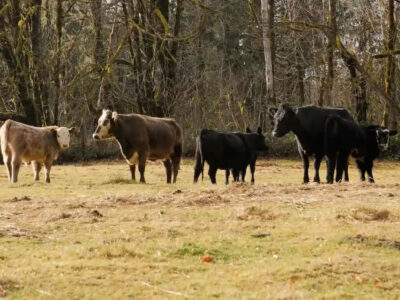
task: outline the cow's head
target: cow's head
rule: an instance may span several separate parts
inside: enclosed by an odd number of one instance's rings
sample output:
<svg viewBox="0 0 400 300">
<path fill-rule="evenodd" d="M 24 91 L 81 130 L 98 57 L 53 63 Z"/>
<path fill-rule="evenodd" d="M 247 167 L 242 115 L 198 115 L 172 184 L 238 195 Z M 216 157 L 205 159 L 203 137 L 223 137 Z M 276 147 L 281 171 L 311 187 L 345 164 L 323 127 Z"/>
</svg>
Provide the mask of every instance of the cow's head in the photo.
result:
<svg viewBox="0 0 400 300">
<path fill-rule="evenodd" d="M 74 127 L 69 128 L 65 127 L 58 127 L 60 128 L 52 129 L 56 137 L 58 143 L 61 149 L 65 149 L 69 148 L 70 144 L 70 137 L 72 133 L 76 132 L 76 128 Z"/>
<path fill-rule="evenodd" d="M 254 145 L 257 151 L 264 151 L 268 150 L 268 148 L 265 142 L 265 137 L 262 133 L 262 131 L 261 127 L 258 127 L 256 136 L 255 145 Z M 246 129 L 246 133 L 252 133 L 251 129 L 247 127 Z"/>
<path fill-rule="evenodd" d="M 397 134 L 397 131 L 395 130 L 390 130 L 383 127 L 379 127 L 376 131 L 376 137 L 377 143 L 379 150 L 383 151 L 388 149 L 389 140 L 389 136 L 393 136 Z"/>
<path fill-rule="evenodd" d="M 98 121 L 97 127 L 95 131 L 92 136 L 95 139 L 104 139 L 111 138 L 115 135 L 112 132 L 111 128 L 111 124 L 114 120 L 113 121 L 113 117 L 116 113 L 108 109 L 103 109 L 102 114 L 99 118 Z"/>
<path fill-rule="evenodd" d="M 290 131 L 296 126 L 295 123 L 295 113 L 292 108 L 289 105 L 285 104 L 281 104 L 274 114 L 273 119 L 274 124 L 272 134 L 275 137 L 281 137 L 288 133 Z"/>
</svg>

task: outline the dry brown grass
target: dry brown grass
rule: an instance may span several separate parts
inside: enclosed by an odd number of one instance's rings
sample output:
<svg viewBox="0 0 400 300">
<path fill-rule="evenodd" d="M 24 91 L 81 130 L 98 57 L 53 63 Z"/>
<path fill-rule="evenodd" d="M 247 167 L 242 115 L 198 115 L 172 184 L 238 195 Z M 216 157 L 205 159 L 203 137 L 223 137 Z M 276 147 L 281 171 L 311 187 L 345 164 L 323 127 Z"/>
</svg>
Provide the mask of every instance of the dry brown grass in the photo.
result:
<svg viewBox="0 0 400 300">
<path fill-rule="evenodd" d="M 400 186 L 398 182 L 400 164 L 391 162 L 378 162 L 375 172 L 377 184 L 359 183 L 355 169 L 351 168 L 351 183 L 301 185 L 301 163 L 297 161 L 263 160 L 258 164 L 255 185 L 243 184 L 223 185 L 223 172 L 219 172 L 218 185 L 212 186 L 208 179 L 196 185 L 192 184 L 193 161 L 187 160 L 183 165 L 176 185 L 165 185 L 163 168 L 158 164 L 148 164 L 146 185 L 130 183 L 128 167 L 123 163 L 98 163 L 79 166 L 54 166 L 51 184 L 33 183 L 30 168 L 22 169 L 20 182 L 12 187 L 6 183 L 5 170 L 0 176 L 3 186 L 0 193 L 0 288 L 4 289 L 10 298 L 174 298 L 178 297 L 205 298 L 396 298 L 400 293 L 400 270 L 398 266 L 399 246 Z M 213 263 L 200 262 L 202 256 L 212 256 Z"/>
</svg>

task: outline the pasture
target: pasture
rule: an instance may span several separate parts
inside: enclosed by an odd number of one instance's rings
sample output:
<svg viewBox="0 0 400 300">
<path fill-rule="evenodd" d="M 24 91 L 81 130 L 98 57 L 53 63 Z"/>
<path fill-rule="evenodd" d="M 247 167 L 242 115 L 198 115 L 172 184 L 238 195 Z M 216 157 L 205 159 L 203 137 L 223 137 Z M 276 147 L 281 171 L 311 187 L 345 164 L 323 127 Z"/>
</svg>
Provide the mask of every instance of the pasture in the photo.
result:
<svg viewBox="0 0 400 300">
<path fill-rule="evenodd" d="M 299 160 L 262 160 L 257 162 L 256 184 L 224 184 L 223 172 L 218 170 L 217 185 L 212 187 L 206 174 L 203 182 L 193 185 L 193 160 L 184 160 L 175 185 L 164 184 L 164 170 L 160 162 L 147 164 L 146 173 L 147 184 L 130 183 L 129 167 L 122 161 L 52 166 L 52 184 L 44 184 L 43 173 L 40 182 L 34 182 L 31 167 L 22 167 L 18 184 L 8 185 L 4 166 L 0 166 L 0 294 L 11 298 L 73 299 L 88 298 L 108 299 L 135 298 L 194 298 L 198 299 L 221 298 L 265 299 L 270 298 L 396 298 L 400 293 L 400 269 L 399 265 L 400 245 L 400 162 L 377 161 L 374 169 L 376 184 L 360 183 L 353 161 L 350 167 L 350 183 L 301 185 L 302 165 Z M 203 256 L 210 256 L 214 262 L 201 262 Z M 324 182 L 326 172 L 323 162 L 321 173 Z"/>
</svg>

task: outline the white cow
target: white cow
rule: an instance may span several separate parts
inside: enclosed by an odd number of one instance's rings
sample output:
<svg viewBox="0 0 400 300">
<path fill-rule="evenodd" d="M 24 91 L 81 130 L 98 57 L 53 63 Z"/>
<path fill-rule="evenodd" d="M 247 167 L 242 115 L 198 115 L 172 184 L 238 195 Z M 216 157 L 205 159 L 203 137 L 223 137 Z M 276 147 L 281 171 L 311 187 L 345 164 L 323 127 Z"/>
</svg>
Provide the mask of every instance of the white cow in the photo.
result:
<svg viewBox="0 0 400 300">
<path fill-rule="evenodd" d="M 7 120 L 0 129 L 1 149 L 4 163 L 7 169 L 9 181 L 13 183 L 17 182 L 19 171 L 22 161 L 28 163 L 32 162 L 35 180 L 39 180 L 39 173 L 43 163 L 46 171 L 45 176 L 45 182 L 50 183 L 50 171 L 53 161 L 58 158 L 58 154 L 61 150 L 69 148 L 70 140 L 70 134 L 76 131 L 74 127 L 70 128 L 54 126 L 44 127 L 37 127 L 31 126 L 11 120 Z"/>
</svg>

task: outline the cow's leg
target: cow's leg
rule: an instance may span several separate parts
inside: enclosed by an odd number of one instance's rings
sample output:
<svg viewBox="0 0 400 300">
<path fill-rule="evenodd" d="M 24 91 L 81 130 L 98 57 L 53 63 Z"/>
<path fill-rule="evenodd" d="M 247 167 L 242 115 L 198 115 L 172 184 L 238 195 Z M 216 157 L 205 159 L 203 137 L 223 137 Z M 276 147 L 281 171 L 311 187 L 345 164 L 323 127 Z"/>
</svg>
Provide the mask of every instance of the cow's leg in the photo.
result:
<svg viewBox="0 0 400 300">
<path fill-rule="evenodd" d="M 302 159 L 303 161 L 303 168 L 304 172 L 303 177 L 303 183 L 305 184 L 309 182 L 308 170 L 309 168 L 309 159 L 307 155 L 302 152 L 304 151 L 299 151 Z"/>
<path fill-rule="evenodd" d="M 250 162 L 251 180 L 251 184 L 254 184 L 255 182 L 254 173 L 255 175 L 255 165 L 256 161 L 254 161 Z"/>
<path fill-rule="evenodd" d="M 356 160 L 357 167 L 359 171 L 360 176 L 360 180 L 363 181 L 365 181 L 365 171 L 366 173 L 365 163 L 359 160 Z"/>
<path fill-rule="evenodd" d="M 372 171 L 373 165 L 373 161 L 369 161 L 369 160 L 365 162 L 366 167 L 366 171 L 368 175 L 368 180 L 370 183 L 374 183 L 375 182 L 373 176 Z"/>
<path fill-rule="evenodd" d="M 349 182 L 348 165 L 349 167 L 349 159 L 348 157 L 345 163 L 344 170 L 344 176 L 345 178 L 344 177 L 345 182 Z"/>
<path fill-rule="evenodd" d="M 42 166 L 41 163 L 39 163 L 35 161 L 32 162 L 32 166 L 34 173 L 34 180 L 38 181 L 39 179 L 39 174 Z"/>
<path fill-rule="evenodd" d="M 13 157 L 11 163 L 12 172 L 11 181 L 13 183 L 17 182 L 18 178 L 18 175 L 21 164 L 21 158 L 17 157 Z"/>
<path fill-rule="evenodd" d="M 312 181 L 319 183 L 320 183 L 319 169 L 320 167 L 321 161 L 323 156 L 321 155 L 315 155 L 314 160 L 314 165 L 315 173 L 314 180 Z"/>
<path fill-rule="evenodd" d="M 51 160 L 47 160 L 44 162 L 45 172 L 45 181 L 46 183 L 50 183 L 50 174 L 52 163 L 52 161 Z"/>
<path fill-rule="evenodd" d="M 327 156 L 327 182 L 328 184 L 332 184 L 333 182 L 334 172 L 336 164 L 336 153 L 328 153 Z"/>
<path fill-rule="evenodd" d="M 172 168 L 170 159 L 167 159 L 163 161 L 164 166 L 166 170 L 166 177 L 167 179 L 166 178 L 167 183 L 171 183 L 171 178 L 172 170 L 171 170 Z"/>
<path fill-rule="evenodd" d="M 240 173 L 241 175 L 241 181 L 244 182 L 245 182 L 245 179 L 247 166 L 243 167 L 243 168 Z"/>
<path fill-rule="evenodd" d="M 229 182 L 230 170 L 228 167 L 225 171 L 225 177 L 226 181 L 225 179 L 225 184 L 228 184 Z M 232 181 L 235 181 L 234 172 L 234 170 L 232 171 L 234 180 Z"/>
<path fill-rule="evenodd" d="M 131 178 L 132 181 L 136 181 L 135 173 L 136 169 L 136 165 L 128 165 L 130 166 Z"/>
<path fill-rule="evenodd" d="M 141 183 L 145 183 L 145 179 L 144 174 L 145 170 L 146 156 L 144 153 L 140 153 L 139 156 L 139 163 L 138 167 L 140 175 L 140 181 Z"/>
<path fill-rule="evenodd" d="M 3 153 L 3 160 L 7 170 L 7 173 L 9 181 L 10 183 L 12 180 L 12 172 L 11 157 L 8 155 L 4 155 Z"/>
<path fill-rule="evenodd" d="M 343 172 L 346 166 L 346 161 L 348 161 L 348 159 L 349 153 L 345 151 L 341 151 L 338 155 L 336 170 L 336 182 L 342 182 Z"/>
<path fill-rule="evenodd" d="M 173 183 L 176 183 L 177 177 L 179 171 L 181 158 L 182 154 L 182 147 L 183 146 L 179 145 L 175 147 L 174 152 L 174 153 L 171 158 L 172 162 L 173 179 Z M 198 176 L 197 177 L 198 179 Z"/>
<path fill-rule="evenodd" d="M 215 166 L 211 165 L 210 164 L 208 173 L 210 178 L 210 179 L 212 183 L 212 184 L 216 184 L 216 176 L 217 168 Z"/>
</svg>

